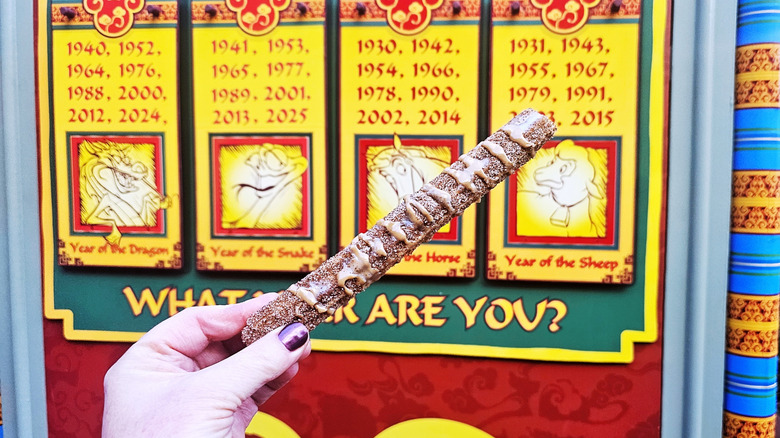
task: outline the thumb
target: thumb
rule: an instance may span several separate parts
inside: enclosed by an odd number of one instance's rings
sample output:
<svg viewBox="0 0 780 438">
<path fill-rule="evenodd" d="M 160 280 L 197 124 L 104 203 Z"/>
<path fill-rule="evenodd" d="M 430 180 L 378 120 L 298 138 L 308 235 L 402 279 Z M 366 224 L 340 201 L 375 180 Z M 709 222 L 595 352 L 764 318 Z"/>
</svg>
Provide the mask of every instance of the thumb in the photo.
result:
<svg viewBox="0 0 780 438">
<path fill-rule="evenodd" d="M 235 354 L 217 363 L 198 372 L 202 379 L 200 383 L 211 388 L 219 388 L 237 397 L 242 401 L 247 399 L 267 383 L 275 379 L 308 354 L 310 350 L 309 339 L 309 332 L 302 323 L 293 323 L 285 327 L 274 330 Z"/>
</svg>

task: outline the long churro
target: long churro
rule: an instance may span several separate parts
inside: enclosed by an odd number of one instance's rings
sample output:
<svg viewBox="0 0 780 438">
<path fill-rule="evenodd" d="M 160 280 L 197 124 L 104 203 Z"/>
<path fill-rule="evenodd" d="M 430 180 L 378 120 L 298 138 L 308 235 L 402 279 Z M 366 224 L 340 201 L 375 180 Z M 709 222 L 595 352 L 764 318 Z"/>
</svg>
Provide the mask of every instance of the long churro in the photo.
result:
<svg viewBox="0 0 780 438">
<path fill-rule="evenodd" d="M 467 207 L 478 201 L 494 187 L 526 163 L 554 135 L 556 128 L 554 123 L 534 110 L 528 109 L 519 114 L 413 194 L 407 195 L 400 204 L 370 229 L 354 238 L 352 242 L 313 271 L 281 293 L 270 303 L 250 317 L 242 333 L 244 343 L 249 344 L 276 328 L 295 322 L 301 322 L 311 331 L 355 296 L 381 277 L 393 266 L 415 250 L 421 244 L 429 241 L 439 229 L 464 212 Z"/>
</svg>

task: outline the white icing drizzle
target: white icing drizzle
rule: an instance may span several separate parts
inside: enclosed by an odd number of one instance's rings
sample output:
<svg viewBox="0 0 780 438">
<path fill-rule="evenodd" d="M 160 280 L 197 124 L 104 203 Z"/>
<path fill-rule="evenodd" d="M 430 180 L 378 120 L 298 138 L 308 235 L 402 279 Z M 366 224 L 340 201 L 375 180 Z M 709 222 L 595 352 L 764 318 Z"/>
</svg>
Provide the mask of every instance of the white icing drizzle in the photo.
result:
<svg viewBox="0 0 780 438">
<path fill-rule="evenodd" d="M 337 277 L 338 285 L 342 287 L 347 295 L 354 296 L 354 291 L 345 285 L 347 280 L 355 279 L 360 283 L 367 283 L 369 279 L 377 274 L 378 270 L 372 267 L 368 255 L 360 251 L 356 243 L 357 237 L 348 247 L 352 256 L 352 260 L 338 272 Z M 366 239 L 365 234 L 362 239 Z M 358 238 L 361 238 L 359 234 Z"/>
<path fill-rule="evenodd" d="M 527 139 L 524 137 L 524 133 L 538 120 L 543 117 L 538 113 L 534 112 L 529 116 L 520 124 L 514 124 L 508 123 L 501 128 L 502 131 L 509 136 L 511 140 L 526 148 L 531 146 Z"/>
<path fill-rule="evenodd" d="M 368 237 L 365 233 L 361 233 L 357 236 L 359 238 L 369 245 L 372 250 L 379 256 L 387 256 L 387 252 L 384 248 L 382 241 L 376 237 Z"/>
<path fill-rule="evenodd" d="M 357 262 L 358 268 L 360 272 L 367 270 L 371 271 L 374 270 L 371 266 L 370 261 L 368 255 L 360 251 L 354 241 L 349 247 L 350 251 L 354 257 Z"/>
<path fill-rule="evenodd" d="M 322 287 L 317 290 L 312 287 L 302 287 L 295 284 L 287 289 L 294 294 L 310 306 L 311 306 L 319 313 L 327 313 L 331 315 L 335 313 L 336 308 L 329 308 L 318 302 L 317 298 L 322 292 Z M 294 314 L 300 318 L 304 316 L 296 309 Z"/>
<path fill-rule="evenodd" d="M 408 237 L 402 228 L 400 222 L 388 221 L 384 219 L 380 219 L 377 223 L 377 225 L 384 227 L 393 237 L 400 241 L 405 243 L 407 246 L 411 246 L 413 244 L 408 239 Z"/>
<path fill-rule="evenodd" d="M 297 296 L 302 300 L 311 306 L 318 304 L 317 297 L 319 294 L 312 289 L 311 288 L 301 287 L 297 285 L 291 285 L 288 290 Z"/>
<path fill-rule="evenodd" d="M 403 198 L 406 203 L 406 209 L 407 215 L 412 221 L 415 225 L 419 226 L 423 225 L 423 222 L 415 212 L 414 210 L 415 208 L 430 222 L 434 221 L 433 217 L 424 206 L 420 203 L 411 198 L 411 195 L 407 195 Z"/>
<path fill-rule="evenodd" d="M 484 147 L 490 154 L 497 158 L 505 165 L 513 168 L 514 166 L 507 156 L 502 146 L 494 142 L 487 140 L 484 141 L 479 144 Z"/>
<path fill-rule="evenodd" d="M 407 215 L 413 224 L 419 226 L 423 224 L 422 220 L 419 217 L 410 204 L 410 195 L 406 194 L 403 199 L 405 203 L 405 210 Z"/>
<path fill-rule="evenodd" d="M 472 181 L 473 173 L 471 173 L 466 170 L 456 170 L 451 167 L 448 167 L 441 172 L 443 173 L 452 176 L 459 184 L 471 191 L 474 192 L 476 189 Z"/>
<path fill-rule="evenodd" d="M 451 213 L 454 211 L 450 194 L 445 191 L 439 189 L 435 187 L 429 183 L 425 183 L 420 190 L 424 192 L 443 206 Z"/>
<path fill-rule="evenodd" d="M 478 160 L 466 154 L 459 157 L 459 161 L 463 162 L 466 166 L 465 170 L 470 172 L 480 177 L 484 182 L 490 186 L 496 185 L 497 181 L 487 175 L 484 171 L 484 167 L 489 163 L 489 159 Z"/>
<path fill-rule="evenodd" d="M 315 310 L 319 313 L 325 313 L 328 309 L 327 307 L 322 304 L 318 303 L 317 302 L 314 306 Z"/>
<path fill-rule="evenodd" d="M 354 296 L 354 291 L 345 285 L 347 280 L 354 279 L 360 279 L 357 274 L 353 270 L 344 268 L 337 275 L 338 285 L 342 287 L 345 291 L 348 296 Z"/>
</svg>

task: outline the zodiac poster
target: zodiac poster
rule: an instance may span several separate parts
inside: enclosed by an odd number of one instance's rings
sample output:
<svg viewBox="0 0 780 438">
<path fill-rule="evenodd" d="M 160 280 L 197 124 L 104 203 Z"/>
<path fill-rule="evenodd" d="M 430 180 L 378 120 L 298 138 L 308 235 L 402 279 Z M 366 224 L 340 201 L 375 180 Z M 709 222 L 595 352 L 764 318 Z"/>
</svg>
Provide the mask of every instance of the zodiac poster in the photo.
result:
<svg viewBox="0 0 780 438">
<path fill-rule="evenodd" d="M 440 0 L 428 1 L 408 0 L 393 2 L 380 0 L 365 2 L 343 0 L 339 2 L 340 46 L 339 104 L 340 108 L 339 131 L 341 139 L 339 155 L 340 199 L 343 218 L 340 222 L 339 243 L 342 247 L 398 205 L 403 197 L 417 190 L 477 143 L 478 109 L 479 30 L 480 4 L 476 1 L 453 2 Z M 476 277 L 476 209 L 468 209 L 462 216 L 451 222 L 400 264 L 390 269 L 389 274 L 460 277 Z"/>
<path fill-rule="evenodd" d="M 328 200 L 326 148 L 325 65 L 325 11 L 323 2 L 265 2 L 259 10 L 256 3 L 196 1 L 192 3 L 192 54 L 196 211 L 196 269 L 203 271 L 237 270 L 250 271 L 306 272 L 316 268 L 327 256 Z"/>
<path fill-rule="evenodd" d="M 57 264 L 61 266 L 88 266 L 180 269 L 182 265 L 178 85 L 177 4 L 166 0 L 148 10 L 126 4 L 110 8 L 91 2 L 58 6 L 50 8 L 51 37 L 49 41 L 50 65 L 38 71 L 42 79 L 49 81 L 49 86 L 38 88 L 41 105 L 41 169 L 46 178 L 42 184 L 43 213 L 53 209 L 51 220 L 57 226 L 53 241 Z"/>
<path fill-rule="evenodd" d="M 188 307 L 233 303 L 288 288 L 452 162 L 527 106 L 542 112 L 559 126 L 557 136 L 515 177 L 506 180 L 399 264 L 367 293 L 339 310 L 313 334 L 315 350 L 451 355 L 560 361 L 632 362 L 635 342 L 652 342 L 657 336 L 657 297 L 662 285 L 665 212 L 665 13 L 649 4 L 640 18 L 639 0 L 626 0 L 616 14 L 605 0 L 592 9 L 590 0 L 492 2 L 488 20 L 478 1 L 340 1 L 328 33 L 338 44 L 325 45 L 324 2 L 275 2 L 259 13 L 234 3 L 198 0 L 177 11 L 175 2 L 156 2 L 138 13 L 116 13 L 116 26 L 97 29 L 92 16 L 82 5 L 38 2 L 37 58 L 44 300 L 47 319 L 61 320 L 66 339 L 132 341 L 164 319 Z M 186 59 L 190 73 L 182 74 L 167 59 Z M 191 20 L 185 35 L 176 34 L 176 19 Z M 186 145 L 181 147 L 178 122 L 187 120 Z M 111 39 L 100 32 L 127 32 Z M 330 65 L 337 74 L 325 76 L 327 59 Z"/>
<path fill-rule="evenodd" d="M 507 1 L 493 4 L 491 78 L 491 127 L 498 128 L 521 107 L 534 106 L 559 126 L 556 137 L 500 189 L 489 194 L 487 274 L 488 279 L 633 284 L 635 276 L 636 195 L 638 154 L 637 143 L 639 100 L 637 87 L 640 1 L 627 1 L 615 12 L 607 3 L 574 0 L 563 2 L 541 2 L 515 9 Z"/>
</svg>

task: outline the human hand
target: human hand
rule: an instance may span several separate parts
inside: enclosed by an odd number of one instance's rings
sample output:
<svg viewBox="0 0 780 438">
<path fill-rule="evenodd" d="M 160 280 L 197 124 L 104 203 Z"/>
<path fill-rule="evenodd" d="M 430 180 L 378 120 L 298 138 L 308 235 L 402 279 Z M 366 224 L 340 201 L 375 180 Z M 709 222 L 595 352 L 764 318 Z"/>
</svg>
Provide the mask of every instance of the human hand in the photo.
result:
<svg viewBox="0 0 780 438">
<path fill-rule="evenodd" d="M 107 372 L 104 381 L 105 401 L 103 419 L 103 437 L 171 436 L 204 437 L 244 437 L 246 428 L 260 405 L 297 374 L 298 361 L 308 356 L 311 349 L 307 329 L 299 322 L 273 331 L 244 349 L 239 335 L 248 317 L 273 299 L 276 294 L 265 294 L 260 297 L 235 305 L 188 308 L 156 326 L 133 345 Z"/>
</svg>

